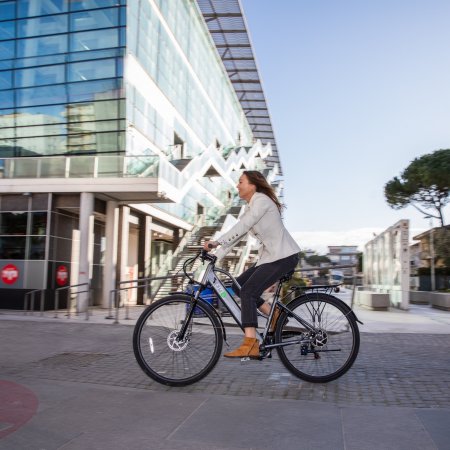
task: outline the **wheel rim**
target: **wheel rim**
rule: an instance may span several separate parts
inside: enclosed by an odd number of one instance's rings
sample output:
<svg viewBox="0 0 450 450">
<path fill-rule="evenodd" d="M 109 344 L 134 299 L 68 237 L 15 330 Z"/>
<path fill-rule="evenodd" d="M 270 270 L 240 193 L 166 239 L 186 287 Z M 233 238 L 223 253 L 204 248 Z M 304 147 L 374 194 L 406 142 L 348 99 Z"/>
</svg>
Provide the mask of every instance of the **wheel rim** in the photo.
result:
<svg viewBox="0 0 450 450">
<path fill-rule="evenodd" d="M 298 375 L 305 378 L 317 379 L 334 378 L 338 376 L 350 367 L 355 357 L 355 346 L 357 342 L 355 325 L 349 318 L 349 311 L 344 312 L 335 305 L 318 297 L 314 299 L 309 299 L 299 303 L 293 308 L 293 312 L 298 316 L 304 319 L 319 331 L 311 334 L 295 317 L 284 317 L 278 335 L 278 341 L 284 343 L 298 341 L 302 338 L 302 345 L 298 344 L 281 347 L 279 351 L 284 363 Z"/>
<path fill-rule="evenodd" d="M 197 376 L 209 368 L 214 358 L 218 343 L 218 333 L 212 319 L 202 305 L 197 306 L 194 315 L 183 339 L 178 339 L 180 330 L 186 318 L 190 305 L 190 301 L 176 300 L 169 303 L 164 303 L 150 312 L 141 324 L 137 341 L 140 359 L 146 370 L 159 380 L 170 382 L 184 382 Z"/>
</svg>

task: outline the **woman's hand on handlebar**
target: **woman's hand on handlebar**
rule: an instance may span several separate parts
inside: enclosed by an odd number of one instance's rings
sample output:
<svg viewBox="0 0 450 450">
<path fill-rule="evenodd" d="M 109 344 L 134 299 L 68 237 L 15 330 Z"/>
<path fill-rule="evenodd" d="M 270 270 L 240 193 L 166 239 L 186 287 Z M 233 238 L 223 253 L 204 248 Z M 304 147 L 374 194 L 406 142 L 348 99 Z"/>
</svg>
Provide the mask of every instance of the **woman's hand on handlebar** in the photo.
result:
<svg viewBox="0 0 450 450">
<path fill-rule="evenodd" d="M 216 241 L 206 241 L 203 246 L 203 249 L 208 252 L 211 250 L 215 248 L 219 245 Z"/>
</svg>

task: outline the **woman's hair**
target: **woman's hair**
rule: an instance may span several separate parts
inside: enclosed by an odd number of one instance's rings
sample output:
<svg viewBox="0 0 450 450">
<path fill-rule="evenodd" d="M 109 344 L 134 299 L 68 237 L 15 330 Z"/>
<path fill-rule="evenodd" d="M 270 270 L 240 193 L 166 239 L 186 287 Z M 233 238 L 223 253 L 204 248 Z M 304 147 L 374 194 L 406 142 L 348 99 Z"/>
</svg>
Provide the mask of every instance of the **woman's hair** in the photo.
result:
<svg viewBox="0 0 450 450">
<path fill-rule="evenodd" d="M 254 170 L 246 170 L 242 172 L 247 178 L 250 183 L 256 186 L 256 192 L 261 192 L 268 196 L 276 205 L 281 215 L 282 208 L 285 206 L 282 205 L 277 197 L 275 192 L 273 188 L 267 181 L 263 174 L 258 171 Z"/>
</svg>

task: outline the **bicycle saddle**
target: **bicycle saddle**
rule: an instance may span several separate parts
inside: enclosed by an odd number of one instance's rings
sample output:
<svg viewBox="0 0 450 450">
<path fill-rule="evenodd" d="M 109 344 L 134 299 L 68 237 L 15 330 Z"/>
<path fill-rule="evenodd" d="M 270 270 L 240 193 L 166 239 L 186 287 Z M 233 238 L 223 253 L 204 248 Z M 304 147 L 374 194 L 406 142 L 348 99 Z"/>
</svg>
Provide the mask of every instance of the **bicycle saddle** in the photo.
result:
<svg viewBox="0 0 450 450">
<path fill-rule="evenodd" d="M 292 270 L 288 272 L 279 279 L 280 282 L 283 283 L 289 281 L 292 277 L 294 273 L 295 270 Z"/>
</svg>

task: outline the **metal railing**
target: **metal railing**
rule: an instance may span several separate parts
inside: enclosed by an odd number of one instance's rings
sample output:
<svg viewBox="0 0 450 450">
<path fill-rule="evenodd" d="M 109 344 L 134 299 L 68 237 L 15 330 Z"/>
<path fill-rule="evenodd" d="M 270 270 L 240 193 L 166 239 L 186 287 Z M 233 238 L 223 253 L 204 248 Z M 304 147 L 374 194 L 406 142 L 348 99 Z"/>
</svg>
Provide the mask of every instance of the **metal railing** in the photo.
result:
<svg viewBox="0 0 450 450">
<path fill-rule="evenodd" d="M 46 289 L 34 289 L 36 290 L 29 291 L 25 294 L 24 299 L 24 305 L 23 309 L 25 313 L 25 314 L 30 313 L 30 315 L 33 315 L 34 310 L 35 294 L 40 291 L 40 314 L 42 317 L 44 309 L 45 293 Z"/>
<path fill-rule="evenodd" d="M 89 283 L 83 283 L 75 285 L 60 287 L 55 290 L 54 311 L 54 318 L 58 318 L 59 296 L 60 292 L 67 290 L 71 290 L 68 292 L 66 310 L 67 308 L 67 316 L 69 319 L 71 315 L 72 303 L 73 299 L 78 297 L 78 295 L 84 293 L 88 293 L 88 299 L 86 307 L 86 320 L 89 320 L 89 309 L 91 302 L 91 296 L 92 288 Z M 80 291 L 77 289 L 73 293 L 72 290 L 79 287 L 86 287 L 86 289 Z M 78 315 L 78 311 L 74 314 Z"/>
<path fill-rule="evenodd" d="M 170 275 L 166 276 L 154 277 L 140 278 L 133 280 L 127 280 L 119 282 L 117 288 L 110 291 L 109 296 L 109 311 L 106 319 L 114 319 L 114 324 L 119 324 L 119 311 L 121 304 L 120 298 L 123 292 L 128 291 L 131 289 L 143 289 L 149 299 L 150 299 L 150 305 L 154 300 L 151 295 L 152 291 L 151 282 L 158 280 L 162 280 L 182 278 L 184 279 L 180 284 L 181 288 L 187 280 L 183 272 L 183 274 Z M 122 301 L 125 311 L 125 320 L 129 320 L 129 301 Z M 121 285 L 135 283 L 131 286 L 120 287 L 123 286 Z M 115 308 L 115 313 L 113 316 L 112 309 Z M 190 272 L 189 275 L 193 275 Z M 118 299 L 118 294 L 120 295 Z"/>
</svg>

